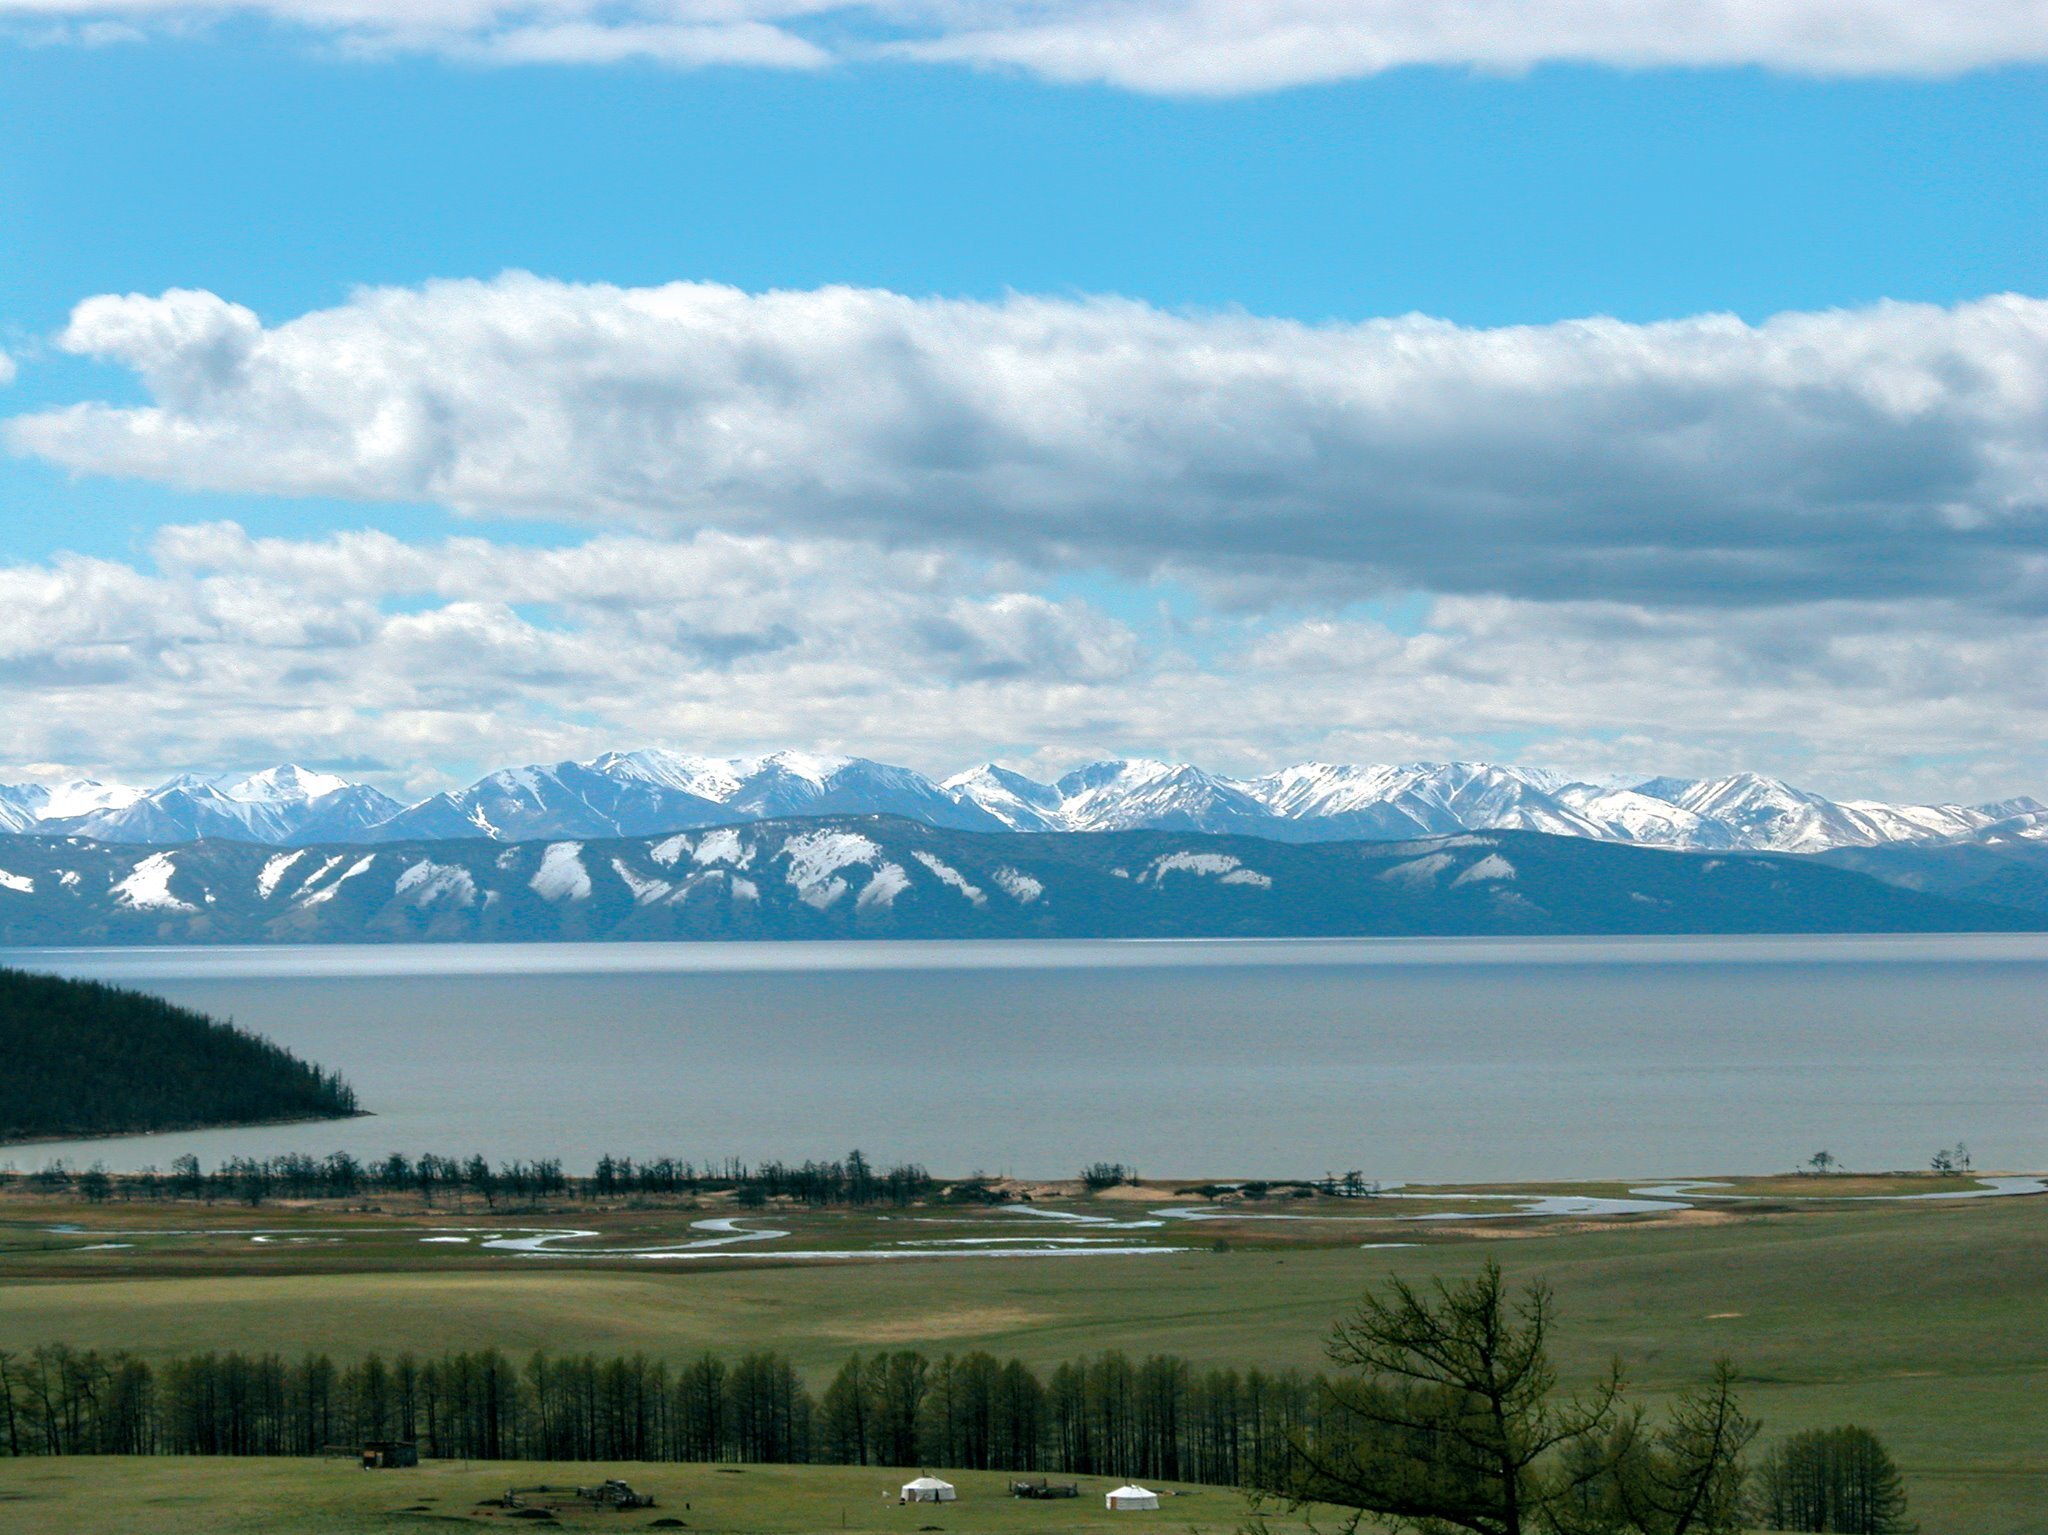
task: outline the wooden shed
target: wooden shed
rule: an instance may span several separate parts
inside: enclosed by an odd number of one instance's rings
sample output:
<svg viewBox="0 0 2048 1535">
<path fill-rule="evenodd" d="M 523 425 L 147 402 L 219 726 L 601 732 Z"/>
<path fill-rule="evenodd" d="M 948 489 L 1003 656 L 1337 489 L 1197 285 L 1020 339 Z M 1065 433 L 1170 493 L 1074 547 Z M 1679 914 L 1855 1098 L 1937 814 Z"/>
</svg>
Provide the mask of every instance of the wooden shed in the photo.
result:
<svg viewBox="0 0 2048 1535">
<path fill-rule="evenodd" d="M 419 1465 L 418 1447 L 416 1441 L 371 1441 L 364 1444 L 361 1451 L 361 1464 L 364 1469 L 386 1469 L 413 1468 Z"/>
</svg>

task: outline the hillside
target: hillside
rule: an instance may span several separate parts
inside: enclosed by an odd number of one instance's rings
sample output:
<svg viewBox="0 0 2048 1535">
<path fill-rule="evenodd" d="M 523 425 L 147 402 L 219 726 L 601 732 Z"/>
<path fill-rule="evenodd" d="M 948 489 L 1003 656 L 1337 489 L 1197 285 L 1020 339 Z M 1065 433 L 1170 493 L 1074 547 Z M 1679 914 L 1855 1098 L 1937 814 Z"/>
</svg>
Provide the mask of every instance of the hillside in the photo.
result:
<svg viewBox="0 0 2048 1535">
<path fill-rule="evenodd" d="M 346 1116 L 359 1112 L 354 1093 L 345 1083 L 267 1040 L 149 995 L 104 985 L 0 968 L 0 1142 Z"/>
<path fill-rule="evenodd" d="M 2030 911 L 2048 919 L 2048 843 L 2028 836 L 1936 845 L 1837 849 L 1817 856 L 1824 863 L 1864 873 L 1901 887 L 1961 900 L 1984 902 Z"/>
<path fill-rule="evenodd" d="M 770 821 L 659 837 L 497 844 L 473 839 L 280 851 L 233 841 L 158 849 L 22 836 L 0 847 L 0 944 L 581 940 L 1628 934 L 1998 931 L 2048 928 L 2046 915 L 1903 888 L 1807 859 L 1772 855 L 1684 854 L 1526 832 L 1467 834 L 1404 841 L 1297 844 L 1193 832 L 973 833 L 875 816 Z"/>
</svg>

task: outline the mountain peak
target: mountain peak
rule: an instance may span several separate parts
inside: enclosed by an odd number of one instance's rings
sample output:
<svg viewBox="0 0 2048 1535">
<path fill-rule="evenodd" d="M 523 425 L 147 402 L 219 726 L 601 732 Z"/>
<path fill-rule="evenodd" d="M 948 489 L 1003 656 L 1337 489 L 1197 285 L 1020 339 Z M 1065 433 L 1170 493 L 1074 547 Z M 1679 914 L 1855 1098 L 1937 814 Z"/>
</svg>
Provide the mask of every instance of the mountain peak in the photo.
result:
<svg viewBox="0 0 2048 1535">
<path fill-rule="evenodd" d="M 295 764 L 283 764 L 236 779 L 213 780 L 214 785 L 230 799 L 248 802 L 294 802 L 311 803 L 353 786 L 351 781 L 335 775 L 308 770 Z"/>
</svg>

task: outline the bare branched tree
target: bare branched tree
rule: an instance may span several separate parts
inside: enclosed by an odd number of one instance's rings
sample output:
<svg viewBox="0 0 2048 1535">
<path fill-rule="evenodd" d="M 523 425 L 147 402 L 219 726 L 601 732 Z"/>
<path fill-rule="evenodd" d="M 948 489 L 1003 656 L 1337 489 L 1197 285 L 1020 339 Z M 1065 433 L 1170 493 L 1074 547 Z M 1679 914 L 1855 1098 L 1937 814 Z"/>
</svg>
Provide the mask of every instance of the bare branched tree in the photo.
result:
<svg viewBox="0 0 2048 1535">
<path fill-rule="evenodd" d="M 1290 1441 L 1291 1454 L 1271 1492 L 1296 1509 L 1325 1504 L 1346 1510 L 1346 1535 L 1365 1523 L 1429 1535 L 1719 1535 L 1741 1529 L 1742 1454 L 1756 1430 L 1735 1405 L 1732 1370 L 1724 1363 L 1705 1386 L 1682 1396 L 1659 1428 L 1623 1406 L 1619 1365 L 1586 1392 L 1561 1393 L 1547 1347 L 1554 1303 L 1547 1287 L 1536 1283 L 1511 1296 L 1498 1265 L 1490 1262 L 1471 1280 L 1416 1286 L 1394 1278 L 1334 1328 L 1327 1352 L 1344 1373 L 1327 1384 L 1322 1413 Z"/>
</svg>

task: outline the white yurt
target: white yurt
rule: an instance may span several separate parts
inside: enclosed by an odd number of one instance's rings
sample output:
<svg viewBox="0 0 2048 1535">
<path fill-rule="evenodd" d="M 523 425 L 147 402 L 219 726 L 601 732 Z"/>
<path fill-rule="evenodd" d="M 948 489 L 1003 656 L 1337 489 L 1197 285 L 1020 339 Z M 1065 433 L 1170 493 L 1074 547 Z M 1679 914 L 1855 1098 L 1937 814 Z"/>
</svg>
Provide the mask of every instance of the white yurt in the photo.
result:
<svg viewBox="0 0 2048 1535">
<path fill-rule="evenodd" d="M 1158 1494 L 1133 1483 L 1128 1483 L 1109 1492 L 1106 1496 L 1106 1508 L 1111 1511 L 1156 1510 L 1161 1506 Z"/>
<path fill-rule="evenodd" d="M 937 1503 L 957 1500 L 956 1488 L 946 1481 L 927 1475 L 922 1475 L 904 1484 L 901 1489 L 901 1495 L 904 1501 L 912 1503 L 925 1502 Z"/>
</svg>

